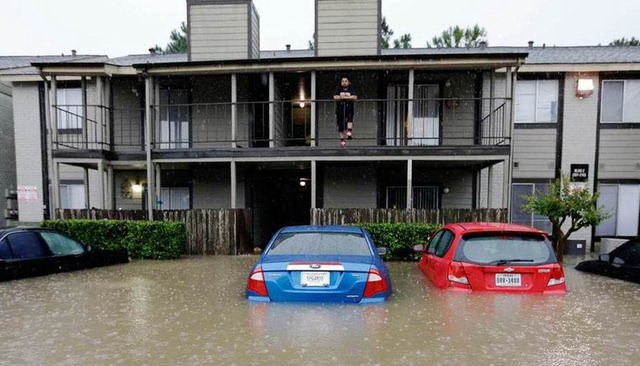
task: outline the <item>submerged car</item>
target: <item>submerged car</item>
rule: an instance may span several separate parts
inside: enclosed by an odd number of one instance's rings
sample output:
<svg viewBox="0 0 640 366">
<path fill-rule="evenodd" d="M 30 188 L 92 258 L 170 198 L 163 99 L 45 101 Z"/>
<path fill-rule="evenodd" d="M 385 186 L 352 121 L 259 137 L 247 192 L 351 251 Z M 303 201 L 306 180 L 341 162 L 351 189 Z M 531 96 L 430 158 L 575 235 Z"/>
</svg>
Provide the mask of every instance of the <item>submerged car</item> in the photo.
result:
<svg viewBox="0 0 640 366">
<path fill-rule="evenodd" d="M 437 288 L 463 292 L 488 291 L 493 292 L 563 294 L 567 291 L 562 266 L 558 263 L 548 236 L 545 232 L 526 226 L 511 224 L 487 223 L 458 223 L 446 225 L 434 234 L 426 248 L 422 245 L 413 246 L 415 251 L 423 254 L 418 264 L 419 268 Z"/>
<path fill-rule="evenodd" d="M 0 281 L 45 275 L 60 272 L 71 271 L 128 262 L 128 253 L 124 251 L 116 251 L 96 250 L 62 233 L 53 230 L 38 228 L 12 228 L 0 230 Z"/>
<path fill-rule="evenodd" d="M 640 283 L 640 238 L 636 238 L 623 244 L 619 247 L 607 254 L 601 254 L 597 260 L 583 261 L 574 268 L 580 271 L 602 275 L 636 283 Z"/>
<path fill-rule="evenodd" d="M 361 228 L 336 226 L 296 226 L 284 228 L 277 232 L 267 245 L 261 257 L 251 270 L 247 283 L 247 296 L 250 301 L 284 301 L 358 303 L 362 304 L 383 302 L 389 297 L 392 291 L 388 270 L 380 255 L 386 253 L 385 248 L 376 248 L 369 234 Z"/>
</svg>

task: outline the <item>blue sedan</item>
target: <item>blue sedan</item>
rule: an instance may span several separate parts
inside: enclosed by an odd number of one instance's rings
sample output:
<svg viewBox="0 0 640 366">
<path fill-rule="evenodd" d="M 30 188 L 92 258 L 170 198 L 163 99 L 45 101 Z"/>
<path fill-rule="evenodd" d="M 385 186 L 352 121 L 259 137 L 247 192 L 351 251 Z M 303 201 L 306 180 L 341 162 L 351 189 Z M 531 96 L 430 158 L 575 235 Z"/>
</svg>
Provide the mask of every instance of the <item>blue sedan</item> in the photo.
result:
<svg viewBox="0 0 640 366">
<path fill-rule="evenodd" d="M 379 254 L 385 254 L 385 248 L 376 248 L 369 234 L 361 228 L 337 226 L 296 226 L 283 228 L 277 232 L 268 244 L 264 252 L 250 273 L 247 283 L 247 296 L 249 300 L 266 302 L 271 301 L 328 302 L 365 304 L 383 302 L 391 295 L 392 288 L 388 270 Z"/>
</svg>

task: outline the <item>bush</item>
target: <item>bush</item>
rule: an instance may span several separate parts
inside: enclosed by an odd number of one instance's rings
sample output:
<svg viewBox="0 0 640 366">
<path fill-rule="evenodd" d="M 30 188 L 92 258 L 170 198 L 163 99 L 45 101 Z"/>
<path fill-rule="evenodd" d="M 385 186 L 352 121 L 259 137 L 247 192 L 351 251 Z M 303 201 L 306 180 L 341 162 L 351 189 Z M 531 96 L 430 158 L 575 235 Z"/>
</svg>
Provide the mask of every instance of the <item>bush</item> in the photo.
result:
<svg viewBox="0 0 640 366">
<path fill-rule="evenodd" d="M 350 224 L 350 226 L 362 227 L 369 232 L 375 244 L 379 247 L 387 247 L 387 252 L 382 258 L 386 260 L 418 260 L 420 255 L 414 252 L 412 246 L 418 244 L 426 244 L 431 234 L 442 226 L 438 224 L 415 223 L 417 224 L 397 223 L 393 224 L 387 223 L 360 223 L 358 224 Z"/>
<path fill-rule="evenodd" d="M 97 249 L 114 250 L 124 249 L 128 251 L 130 257 L 136 259 L 174 259 L 179 258 L 187 238 L 186 229 L 182 223 L 172 222 L 130 221 L 103 220 L 52 220 L 42 222 L 41 227 L 54 229 L 67 234 Z"/>
</svg>

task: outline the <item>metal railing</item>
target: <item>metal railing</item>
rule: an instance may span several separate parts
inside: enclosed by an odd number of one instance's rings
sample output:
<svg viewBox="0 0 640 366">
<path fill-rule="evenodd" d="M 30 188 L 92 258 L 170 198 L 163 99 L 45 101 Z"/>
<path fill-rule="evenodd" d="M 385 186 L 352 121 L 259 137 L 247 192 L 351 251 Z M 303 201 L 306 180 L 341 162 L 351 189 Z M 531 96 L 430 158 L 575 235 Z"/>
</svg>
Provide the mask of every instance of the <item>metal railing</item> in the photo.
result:
<svg viewBox="0 0 640 366">
<path fill-rule="evenodd" d="M 414 99 L 362 99 L 343 102 L 332 100 L 287 100 L 273 101 L 172 104 L 162 104 L 151 106 L 152 149 L 160 150 L 203 148 L 259 148 L 305 146 L 338 147 L 340 142 L 339 126 L 343 128 L 352 120 L 354 139 L 347 144 L 357 146 L 401 146 L 406 147 L 453 146 L 485 146 L 508 145 L 510 141 L 511 100 L 506 98 L 420 98 Z M 121 151 L 139 151 L 145 148 L 145 113 L 143 108 L 109 108 L 102 106 L 59 106 L 55 107 L 58 113 L 58 124 L 54 144 L 57 148 L 98 149 Z"/>
</svg>

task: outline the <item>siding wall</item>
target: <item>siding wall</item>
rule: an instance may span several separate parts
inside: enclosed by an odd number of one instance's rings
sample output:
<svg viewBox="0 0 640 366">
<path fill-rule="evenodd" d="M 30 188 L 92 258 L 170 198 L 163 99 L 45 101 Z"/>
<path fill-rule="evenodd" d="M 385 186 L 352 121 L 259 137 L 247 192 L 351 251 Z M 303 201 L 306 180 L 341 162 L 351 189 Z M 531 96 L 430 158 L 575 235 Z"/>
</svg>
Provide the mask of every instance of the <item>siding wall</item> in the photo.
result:
<svg viewBox="0 0 640 366">
<path fill-rule="evenodd" d="M 636 129 L 600 129 L 600 142 L 598 176 L 599 179 L 640 179 L 640 130 Z"/>
<path fill-rule="evenodd" d="M 43 168 L 41 144 L 39 131 L 41 131 L 39 92 L 38 83 L 13 83 L 13 100 L 14 104 L 13 113 L 16 156 L 16 172 L 17 186 L 33 186 L 37 187 L 38 202 L 19 202 L 19 221 L 29 223 L 39 222 L 43 220 Z"/>
<path fill-rule="evenodd" d="M 514 163 L 518 163 L 518 167 L 514 166 L 513 175 L 514 178 L 548 178 L 553 179 L 555 176 L 556 144 L 557 134 L 557 129 L 516 129 L 514 132 Z"/>
<path fill-rule="evenodd" d="M 139 83 L 135 78 L 121 78 L 119 79 L 112 79 L 112 94 L 114 111 L 113 114 L 113 128 L 114 144 L 116 151 L 140 151 L 144 149 L 144 114 L 142 102 L 144 102 L 145 97 L 143 88 L 138 89 L 138 95 L 135 91 Z"/>
<path fill-rule="evenodd" d="M 221 167 L 201 168 L 193 169 L 192 174 L 193 178 L 192 182 L 193 204 L 193 209 L 227 208 L 231 208 L 230 166 L 226 165 Z M 237 208 L 245 208 L 245 186 L 244 171 L 239 166 L 237 181 Z"/>
<path fill-rule="evenodd" d="M 328 208 L 376 208 L 377 202 L 376 173 L 374 168 L 369 167 L 358 167 L 352 166 L 346 167 L 342 166 L 338 167 L 324 166 L 324 177 L 323 187 L 324 193 L 324 202 L 323 207 Z"/>
<path fill-rule="evenodd" d="M 7 202 L 5 198 L 5 192 L 7 189 L 12 190 L 16 190 L 16 180 L 15 151 L 14 136 L 12 94 L 11 87 L 12 86 L 0 83 L 0 155 L 2 158 L 2 163 L 0 166 L 0 227 L 5 226 L 5 210 L 7 207 Z"/>
<path fill-rule="evenodd" d="M 249 58 L 249 10 L 250 2 L 245 3 L 206 5 L 189 5 L 190 60 L 194 61 L 207 60 L 236 59 L 244 59 Z"/>
<path fill-rule="evenodd" d="M 317 55 L 322 56 L 370 55 L 378 54 L 380 14 L 380 0 L 352 0 L 348 1 L 336 0 L 316 0 Z"/>
<path fill-rule="evenodd" d="M 466 101 L 460 101 L 458 105 L 454 107 L 448 107 L 445 105 L 442 109 L 442 145 L 470 145 L 474 143 L 475 119 L 475 101 Z M 459 98 L 475 98 L 475 74 L 456 74 L 449 77 L 450 87 L 444 86 L 443 94 L 444 98 L 450 97 Z"/>
</svg>

